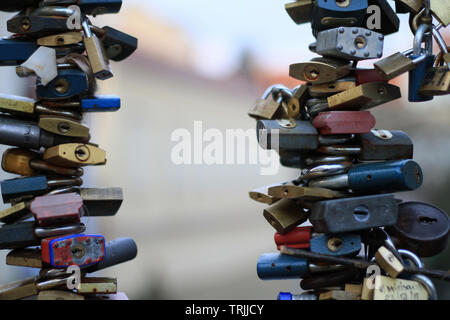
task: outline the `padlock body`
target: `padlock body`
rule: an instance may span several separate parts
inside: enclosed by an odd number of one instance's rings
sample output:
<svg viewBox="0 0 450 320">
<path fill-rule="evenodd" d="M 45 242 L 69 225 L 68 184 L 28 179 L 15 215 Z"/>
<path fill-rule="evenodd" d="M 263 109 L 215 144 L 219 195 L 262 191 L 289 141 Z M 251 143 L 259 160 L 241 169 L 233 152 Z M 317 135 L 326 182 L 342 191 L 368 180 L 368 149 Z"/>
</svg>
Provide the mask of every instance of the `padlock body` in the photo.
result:
<svg viewBox="0 0 450 320">
<path fill-rule="evenodd" d="M 34 230 L 34 221 L 28 221 L 24 222 L 21 222 L 10 224 L 3 225 L 0 229 L 0 249 L 11 249 L 24 248 L 30 246 L 34 246 L 39 245 L 40 241 L 39 239 L 35 237 Z"/>
<path fill-rule="evenodd" d="M 388 131 L 393 136 L 390 138 L 382 138 L 371 132 L 365 134 L 361 134 L 358 138 L 362 147 L 362 150 L 358 158 L 359 160 L 366 161 L 385 160 L 408 159 L 413 159 L 413 143 L 410 137 L 404 131 Z"/>
<path fill-rule="evenodd" d="M 70 224 L 79 223 L 81 214 L 80 210 L 83 205 L 82 197 L 75 193 L 66 193 L 68 194 L 52 195 L 37 197 L 31 202 L 30 209 L 34 216 L 36 222 L 41 226 L 64 224 Z"/>
<path fill-rule="evenodd" d="M 378 19 L 376 15 L 381 14 L 379 26 L 375 25 L 374 31 L 379 32 L 385 35 L 389 35 L 390 34 L 395 33 L 399 30 L 400 24 L 400 20 L 395 12 L 389 4 L 387 0 L 369 0 L 368 3 L 369 9 L 372 6 L 377 6 L 380 10 L 378 11 L 368 10 L 365 20 L 367 21 L 373 18 Z M 398 4 L 398 2 L 395 3 Z"/>
<path fill-rule="evenodd" d="M 257 273 L 259 278 L 263 280 L 291 279 L 297 279 L 303 277 L 308 271 L 308 264 L 307 260 L 279 254 L 280 253 L 267 253 L 261 255 L 258 261 L 257 266 Z"/>
<path fill-rule="evenodd" d="M 7 28 L 9 32 L 13 33 L 26 35 L 32 37 L 41 37 L 48 34 L 57 33 L 61 33 L 69 31 L 73 31 L 68 29 L 67 21 L 67 17 L 47 16 L 34 16 L 30 15 L 28 16 L 18 15 L 7 21 Z"/>
<path fill-rule="evenodd" d="M 106 26 L 102 28 L 106 33 L 104 37 L 102 37 L 102 42 L 107 56 L 110 59 L 117 62 L 122 61 L 129 57 L 136 51 L 138 44 L 138 39 L 132 36 L 120 31 L 110 27 Z"/>
<path fill-rule="evenodd" d="M 350 232 L 378 227 L 394 225 L 397 221 L 398 205 L 392 194 L 386 194 L 384 195 L 377 195 L 322 201 L 315 203 L 311 211 L 310 221 L 316 232 L 327 233 L 339 233 Z"/>
<path fill-rule="evenodd" d="M 375 163 L 358 165 L 349 170 L 348 175 L 349 187 L 356 192 L 365 193 L 390 192 L 397 192 L 414 190 L 420 187 L 423 181 L 423 175 L 420 167 L 414 160 L 399 160 L 395 161 L 379 162 Z"/>
<path fill-rule="evenodd" d="M 97 263 L 103 260 L 106 254 L 105 243 L 104 237 L 100 235 L 86 235 L 81 234 L 77 235 L 71 235 L 63 237 L 43 239 L 41 242 L 42 252 L 42 260 L 56 268 L 64 268 L 72 265 L 76 265 L 80 267 L 86 267 Z"/>
<path fill-rule="evenodd" d="M 282 126 L 278 120 L 261 120 L 257 122 L 257 133 L 258 141 L 263 149 L 271 149 L 275 147 L 271 144 L 278 141 L 271 141 L 276 139 L 278 133 L 279 139 L 278 147 L 282 150 L 293 150 L 297 151 L 302 150 L 315 150 L 318 146 L 318 135 L 317 131 L 310 122 L 297 120 L 295 123 L 295 127 L 289 128 Z M 265 147 L 263 141 L 267 141 L 267 145 Z M 266 137 L 263 132 L 268 132 Z"/>
<path fill-rule="evenodd" d="M 36 94 L 39 98 L 43 99 L 56 100 L 73 98 L 74 97 L 85 94 L 89 90 L 89 85 L 87 75 L 82 71 L 78 69 L 66 69 L 58 71 L 58 76 L 53 80 L 45 86 L 44 86 L 37 80 Z"/>
<path fill-rule="evenodd" d="M 434 97 L 421 94 L 419 91 L 428 69 L 432 68 L 435 60 L 435 56 L 430 54 L 425 58 L 425 60 L 417 64 L 414 69 L 409 72 L 408 100 L 411 102 L 421 102 L 433 100 Z M 415 59 L 421 56 L 411 55 L 410 58 L 414 60 Z"/>
<path fill-rule="evenodd" d="M 311 238 L 310 243 L 310 248 L 311 252 L 336 256 L 343 256 L 354 255 L 359 253 L 361 249 L 361 237 L 357 234 L 353 234 L 347 233 L 345 234 L 333 234 L 321 235 Z"/>
<path fill-rule="evenodd" d="M 289 248 L 305 249 L 310 247 L 310 242 L 312 234 L 312 227 L 298 227 L 289 232 L 285 234 L 276 233 L 274 237 L 275 242 L 279 251 L 281 246 L 285 246 Z"/>
<path fill-rule="evenodd" d="M 113 112 L 119 110 L 121 105 L 121 100 L 119 97 L 111 95 L 102 95 L 104 96 L 99 96 L 92 98 L 86 98 L 81 100 L 81 108 L 82 112 Z"/>
<path fill-rule="evenodd" d="M 27 60 L 37 49 L 36 43 L 31 41 L 26 41 L 18 39 L 0 39 L 0 66 L 16 66 L 21 64 Z"/>
<path fill-rule="evenodd" d="M 349 134 L 368 133 L 376 125 L 376 118 L 368 111 L 333 111 L 329 112 L 323 112 L 313 119 L 313 123 L 314 127 L 319 130 L 320 134 L 326 135 L 337 134 Z"/>
<path fill-rule="evenodd" d="M 7 172 L 12 173 L 18 174 L 22 176 L 32 176 L 38 173 L 30 167 L 30 161 L 34 159 L 38 159 L 40 158 L 38 154 L 28 150 L 16 148 L 6 150 L 3 154 L 2 159 L 2 169 Z"/>
<path fill-rule="evenodd" d="M 35 177 L 31 177 L 21 178 L 15 179 L 5 180 L 1 182 L 1 189 L 3 200 L 6 203 L 10 202 L 10 200 L 27 196 L 38 196 L 43 194 L 47 192 L 48 185 L 47 184 L 47 178 L 44 176 L 37 176 Z"/>
</svg>

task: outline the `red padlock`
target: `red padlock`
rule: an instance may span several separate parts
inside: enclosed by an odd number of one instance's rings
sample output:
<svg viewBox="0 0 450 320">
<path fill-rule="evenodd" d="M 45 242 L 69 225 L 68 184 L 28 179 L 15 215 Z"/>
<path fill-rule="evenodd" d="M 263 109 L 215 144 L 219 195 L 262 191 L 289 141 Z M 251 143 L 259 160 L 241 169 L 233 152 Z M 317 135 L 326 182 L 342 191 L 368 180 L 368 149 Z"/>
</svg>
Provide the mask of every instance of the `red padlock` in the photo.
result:
<svg viewBox="0 0 450 320">
<path fill-rule="evenodd" d="M 83 203 L 81 196 L 76 193 L 66 193 L 68 194 L 53 195 L 37 197 L 31 202 L 30 209 L 34 216 L 39 226 L 74 223 L 80 222 L 81 210 Z"/>
<path fill-rule="evenodd" d="M 373 82 L 383 82 L 387 83 L 388 81 L 381 77 L 381 76 L 377 71 L 376 69 L 358 69 L 353 73 L 355 74 L 356 84 L 358 86 L 366 83 Z"/>
<path fill-rule="evenodd" d="M 275 233 L 274 238 L 278 250 L 280 250 L 280 246 L 285 246 L 289 248 L 304 249 L 310 249 L 310 241 L 312 237 L 312 226 L 308 226 L 306 227 L 298 227 L 287 233 L 283 235 L 279 233 Z"/>
<path fill-rule="evenodd" d="M 80 234 L 76 235 L 43 239 L 41 243 L 42 260 L 56 268 L 64 268 L 73 265 L 77 265 L 80 267 L 90 266 L 104 260 L 106 254 L 105 245 L 105 238 L 100 235 L 85 235 Z"/>
<path fill-rule="evenodd" d="M 369 133 L 376 123 L 375 117 L 368 111 L 332 111 L 330 112 L 321 112 L 313 121 L 313 125 L 322 135 L 339 134 L 358 134 Z"/>
</svg>

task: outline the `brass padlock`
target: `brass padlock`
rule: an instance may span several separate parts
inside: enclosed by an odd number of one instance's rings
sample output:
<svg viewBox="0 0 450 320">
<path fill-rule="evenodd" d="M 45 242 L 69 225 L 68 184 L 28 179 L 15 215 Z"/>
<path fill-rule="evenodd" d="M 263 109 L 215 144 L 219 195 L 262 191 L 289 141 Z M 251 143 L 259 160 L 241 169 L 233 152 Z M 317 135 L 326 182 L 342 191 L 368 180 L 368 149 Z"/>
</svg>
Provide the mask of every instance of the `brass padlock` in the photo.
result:
<svg viewBox="0 0 450 320">
<path fill-rule="evenodd" d="M 309 93 L 311 97 L 326 97 L 338 93 L 352 89 L 356 87 L 356 78 L 344 78 L 333 82 L 322 84 L 315 84 L 309 87 Z"/>
<path fill-rule="evenodd" d="M 110 79 L 113 75 L 110 66 L 109 61 L 102 43 L 96 35 L 92 32 L 87 20 L 84 20 L 82 24 L 84 33 L 84 41 L 85 47 L 91 66 L 93 72 L 96 78 L 103 80 Z"/>
<path fill-rule="evenodd" d="M 349 90 L 334 95 L 327 98 L 328 107 L 332 110 L 351 109 L 367 109 L 393 101 L 401 97 L 401 92 L 399 87 L 383 82 L 373 82 L 369 83 L 366 83 Z"/>
<path fill-rule="evenodd" d="M 314 5 L 313 0 L 297 0 L 296 2 L 285 4 L 285 8 L 287 12 L 293 21 L 297 24 L 301 24 L 306 23 L 310 21 L 312 16 L 312 12 Z"/>
<path fill-rule="evenodd" d="M 324 292 L 319 295 L 319 300 L 359 300 L 359 296 L 356 294 L 352 292 L 348 292 L 343 290 L 333 290 L 325 292 Z"/>
<path fill-rule="evenodd" d="M 89 128 L 81 123 L 71 119 L 59 116 L 41 115 L 38 124 L 40 128 L 53 133 L 60 135 L 72 137 L 89 137 Z"/>
<path fill-rule="evenodd" d="M 280 200 L 280 197 L 276 197 L 269 194 L 269 188 L 275 186 L 283 186 L 293 184 L 290 182 L 284 182 L 282 183 L 274 184 L 255 189 L 249 192 L 249 197 L 255 201 L 267 204 L 272 204 Z"/>
<path fill-rule="evenodd" d="M 30 204 L 29 200 L 25 202 L 20 202 L 0 211 L 0 222 L 5 223 L 13 223 L 31 217 L 32 215 L 29 209 L 30 205 Z"/>
<path fill-rule="evenodd" d="M 445 95 L 450 93 L 450 71 L 447 65 L 436 68 L 433 68 L 427 71 L 423 82 L 419 90 L 420 94 L 432 96 Z"/>
<path fill-rule="evenodd" d="M 38 172 L 31 167 L 30 166 L 30 160 L 40 159 L 39 154 L 33 152 L 26 149 L 16 148 L 10 148 L 3 153 L 2 158 L 2 169 L 7 172 L 12 173 L 18 174 L 22 176 L 32 176 L 37 174 Z"/>
<path fill-rule="evenodd" d="M 373 293 L 373 300 L 428 300 L 429 295 L 426 289 L 422 284 L 417 281 L 406 280 L 402 279 L 395 279 L 388 277 L 379 275 L 375 277 Z"/>
<path fill-rule="evenodd" d="M 263 214 L 266 219 L 279 233 L 284 234 L 306 221 L 309 215 L 305 210 L 294 201 L 287 199 L 282 199 L 269 207 L 270 208 L 265 209 Z"/>
<path fill-rule="evenodd" d="M 397 258 L 395 256 L 392 252 L 382 245 L 378 250 L 375 255 L 375 258 L 377 262 L 383 270 L 393 278 L 396 278 L 399 274 L 403 272 L 404 268 L 404 267 L 401 261 Z"/>
<path fill-rule="evenodd" d="M 411 12 L 416 13 L 417 13 L 423 8 L 424 4 L 424 0 L 394 0 L 406 6 Z M 441 0 L 437 0 L 439 1 Z"/>
<path fill-rule="evenodd" d="M 310 98 L 309 92 L 308 88 L 310 87 L 307 85 L 301 85 L 297 88 L 296 88 L 294 93 L 292 97 L 289 101 L 287 107 L 287 114 L 289 118 L 295 119 L 299 119 L 303 118 L 300 116 L 302 116 L 301 112 L 305 105 L 307 100 Z"/>
<path fill-rule="evenodd" d="M 31 115 L 35 113 L 35 100 L 28 98 L 5 94 L 0 94 L 0 111 L 15 114 L 15 113 Z"/>
<path fill-rule="evenodd" d="M 64 144 L 49 148 L 44 152 L 43 159 L 53 164 L 70 168 L 75 167 L 79 167 L 93 165 L 102 165 L 106 164 L 106 152 L 99 148 L 88 144 L 70 143 L 68 144 Z"/>
<path fill-rule="evenodd" d="M 310 83 L 316 84 L 320 84 L 335 81 L 349 74 L 351 70 L 351 65 L 348 61 L 326 58 L 314 58 L 309 62 L 294 64 L 290 66 L 290 76 L 294 78 L 302 81 L 306 81 Z"/>
<path fill-rule="evenodd" d="M 37 44 L 41 46 L 45 46 L 49 47 L 56 46 L 54 47 L 64 46 L 68 45 L 75 44 L 82 42 L 83 40 L 82 34 L 79 32 L 69 32 L 65 33 L 46 36 L 41 38 L 37 39 Z"/>
<path fill-rule="evenodd" d="M 303 187 L 291 185 L 273 186 L 268 188 L 268 194 L 273 197 L 279 198 L 290 199 L 300 199 L 308 201 L 316 201 L 320 200 L 331 199 L 339 197 L 339 193 L 332 190 L 321 188 L 315 188 Z"/>
<path fill-rule="evenodd" d="M 21 249 L 15 249 L 9 252 L 6 258 L 6 265 L 19 266 L 33 268 L 37 268 L 41 269 L 43 266 L 41 250 L 37 248 L 25 248 Z"/>
<path fill-rule="evenodd" d="M 256 103 L 252 106 L 248 112 L 248 116 L 258 119 L 265 119 L 269 120 L 275 118 L 286 118 L 286 108 L 281 108 L 282 106 L 285 107 L 284 102 L 285 99 L 290 99 L 292 96 L 292 94 L 288 88 L 282 85 L 273 85 L 266 90 L 261 99 L 258 99 Z"/>
<path fill-rule="evenodd" d="M 69 291 L 55 290 L 45 290 L 47 291 L 43 291 L 39 292 L 37 300 L 68 300 L 72 301 L 81 300 L 85 300 L 85 297 L 82 295 L 74 293 Z"/>
<path fill-rule="evenodd" d="M 450 2 L 447 0 L 430 0 L 430 8 L 434 15 L 439 21 L 443 25 L 446 27 L 450 24 Z"/>
<path fill-rule="evenodd" d="M 75 291 L 79 294 L 106 294 L 117 293 L 117 279 L 113 278 L 98 278 L 90 277 L 81 279 L 80 286 Z"/>
</svg>

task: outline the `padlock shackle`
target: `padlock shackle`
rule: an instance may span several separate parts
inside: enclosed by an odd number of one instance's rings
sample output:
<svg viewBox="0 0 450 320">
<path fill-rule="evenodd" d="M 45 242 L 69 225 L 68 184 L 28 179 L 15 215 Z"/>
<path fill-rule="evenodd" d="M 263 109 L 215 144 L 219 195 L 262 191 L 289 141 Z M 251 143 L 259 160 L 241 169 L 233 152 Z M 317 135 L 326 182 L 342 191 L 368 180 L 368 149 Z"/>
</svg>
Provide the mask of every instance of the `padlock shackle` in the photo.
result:
<svg viewBox="0 0 450 320">
<path fill-rule="evenodd" d="M 52 6 L 45 6 L 36 9 L 32 11 L 30 15 L 33 16 L 54 16 L 69 17 L 75 14 L 75 10 L 67 8 L 68 7 Z"/>
<path fill-rule="evenodd" d="M 416 57 L 422 54 L 422 42 L 424 42 L 424 37 L 427 37 L 426 41 L 425 42 L 426 46 L 425 49 L 428 53 L 432 53 L 432 40 L 431 33 L 428 37 L 425 33 L 432 30 L 433 29 L 429 26 L 431 25 L 423 24 L 418 27 L 418 28 L 415 34 L 413 46 L 413 53 Z"/>
</svg>

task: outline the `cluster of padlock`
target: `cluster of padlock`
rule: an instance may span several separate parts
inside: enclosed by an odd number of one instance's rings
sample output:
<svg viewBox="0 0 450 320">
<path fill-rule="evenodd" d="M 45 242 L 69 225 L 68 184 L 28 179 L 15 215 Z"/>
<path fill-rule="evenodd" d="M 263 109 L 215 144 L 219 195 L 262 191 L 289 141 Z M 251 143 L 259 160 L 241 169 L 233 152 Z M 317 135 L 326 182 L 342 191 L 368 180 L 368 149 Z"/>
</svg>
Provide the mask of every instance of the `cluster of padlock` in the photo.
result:
<svg viewBox="0 0 450 320">
<path fill-rule="evenodd" d="M 7 21 L 7 28 L 13 35 L 0 41 L 0 66 L 15 66 L 18 77 L 36 77 L 36 99 L 0 94 L 0 144 L 13 146 L 4 153 L 2 159 L 2 170 L 22 177 L 1 181 L 1 192 L 4 203 L 10 203 L 10 207 L 0 212 L 0 249 L 13 249 L 7 254 L 6 261 L 8 265 L 40 269 L 40 275 L 0 286 L 0 299 L 19 299 L 37 296 L 41 300 L 126 299 L 125 295 L 117 291 L 117 278 L 88 277 L 89 274 L 133 259 L 137 253 L 136 243 L 130 238 L 120 238 L 107 242 L 102 235 L 84 234 L 86 227 L 81 217 L 115 216 L 123 201 L 122 188 L 82 188 L 83 167 L 106 164 L 106 152 L 91 142 L 89 128 L 81 122 L 85 112 L 112 112 L 120 109 L 120 98 L 115 96 L 96 96 L 97 80 L 112 78 L 110 60 L 121 61 L 130 56 L 137 48 L 137 39 L 110 27 L 99 28 L 91 24 L 88 16 L 119 13 L 123 0 L 11 0 L 0 3 L 0 11 L 19 12 Z"/>
<path fill-rule="evenodd" d="M 280 253 L 262 254 L 257 265 L 258 277 L 264 280 L 281 279 L 302 279 L 299 286 L 308 292 L 301 294 L 280 293 L 279 299 L 309 300 L 398 299 L 437 299 L 437 294 L 430 277 L 450 280 L 450 272 L 425 269 L 420 257 L 433 257 L 446 249 L 450 226 L 449 215 L 436 207 L 422 202 L 402 202 L 391 193 L 415 190 L 421 186 L 423 179 L 421 167 L 413 160 L 413 143 L 405 132 L 374 129 L 376 122 L 368 109 L 390 102 L 401 97 L 400 88 L 387 82 L 409 71 L 409 102 L 430 101 L 434 95 L 450 94 L 450 80 L 447 63 L 449 59 L 447 47 L 439 32 L 440 27 L 450 24 L 450 12 L 442 1 L 414 1 L 396 0 L 395 12 L 386 0 L 300 0 L 286 5 L 287 12 L 297 24 L 310 22 L 317 41 L 308 48 L 321 56 L 310 61 L 291 65 L 290 76 L 305 83 L 292 90 L 281 85 L 271 86 L 250 110 L 249 115 L 257 120 L 258 141 L 263 148 L 277 150 L 282 165 L 302 170 L 300 176 L 295 180 L 272 185 L 251 191 L 250 198 L 269 205 L 264 211 L 264 217 L 276 231 L 275 242 Z M 357 61 L 382 58 L 384 37 L 399 30 L 398 13 L 410 13 L 415 48 L 405 53 L 398 53 L 378 61 L 373 69 L 358 68 Z M 380 22 L 378 28 L 369 28 L 373 12 L 377 12 Z M 442 50 L 438 57 L 432 55 L 434 37 Z M 439 21 L 439 25 L 433 25 L 433 17 Z"/>
</svg>

